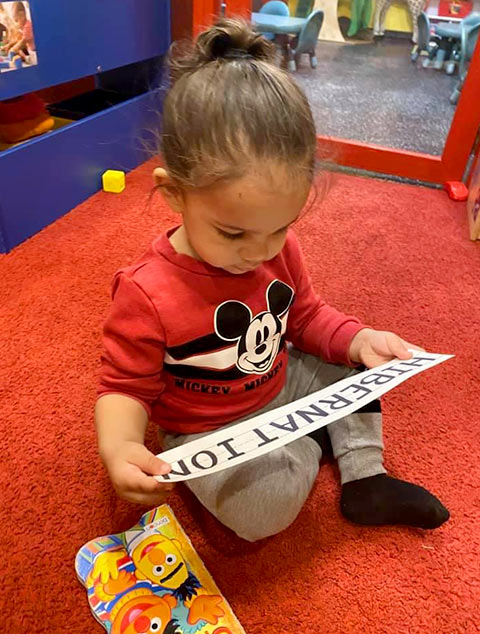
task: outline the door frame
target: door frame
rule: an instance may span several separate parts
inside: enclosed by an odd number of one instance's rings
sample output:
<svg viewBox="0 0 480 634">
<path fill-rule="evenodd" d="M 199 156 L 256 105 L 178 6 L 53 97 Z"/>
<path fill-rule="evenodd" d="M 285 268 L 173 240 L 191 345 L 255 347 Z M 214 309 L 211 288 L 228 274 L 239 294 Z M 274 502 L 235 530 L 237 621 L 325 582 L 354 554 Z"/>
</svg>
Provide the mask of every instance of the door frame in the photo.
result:
<svg viewBox="0 0 480 634">
<path fill-rule="evenodd" d="M 321 158 L 334 158 L 336 163 L 343 166 L 372 172 L 443 185 L 446 181 L 461 181 L 464 177 L 480 126 L 480 49 L 480 38 L 479 38 L 445 143 L 442 154 L 438 156 L 328 136 L 318 135 L 318 151 Z M 186 0 L 172 4 L 193 4 L 193 35 L 212 22 L 213 16 L 218 15 L 220 6 L 220 0 Z M 251 0 L 226 0 L 227 14 L 232 7 L 235 13 L 247 17 L 251 14 Z"/>
</svg>

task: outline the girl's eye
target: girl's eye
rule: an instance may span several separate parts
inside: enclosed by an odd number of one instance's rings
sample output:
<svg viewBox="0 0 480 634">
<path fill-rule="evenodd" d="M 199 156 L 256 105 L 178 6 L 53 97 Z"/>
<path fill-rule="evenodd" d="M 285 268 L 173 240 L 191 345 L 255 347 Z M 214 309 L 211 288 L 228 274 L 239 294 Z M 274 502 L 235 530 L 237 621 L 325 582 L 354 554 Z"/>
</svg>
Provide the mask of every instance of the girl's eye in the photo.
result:
<svg viewBox="0 0 480 634">
<path fill-rule="evenodd" d="M 244 235 L 243 232 L 232 234 L 234 233 L 229 233 L 217 228 L 217 232 L 223 237 L 227 239 L 233 240 L 241 238 Z"/>
<path fill-rule="evenodd" d="M 229 240 L 233 240 L 238 239 L 244 237 L 244 232 L 234 233 L 229 233 L 217 227 L 216 229 L 219 234 L 223 237 Z M 275 232 L 275 235 L 280 235 L 284 233 L 288 230 L 288 226 L 280 229 Z"/>
</svg>

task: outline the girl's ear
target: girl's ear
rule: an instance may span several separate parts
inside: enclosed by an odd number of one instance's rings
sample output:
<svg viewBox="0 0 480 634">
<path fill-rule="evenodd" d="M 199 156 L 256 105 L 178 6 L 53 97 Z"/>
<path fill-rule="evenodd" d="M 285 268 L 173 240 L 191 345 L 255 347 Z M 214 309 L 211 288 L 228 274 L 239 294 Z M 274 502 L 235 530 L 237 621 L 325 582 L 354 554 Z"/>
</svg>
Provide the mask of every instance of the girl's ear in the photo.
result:
<svg viewBox="0 0 480 634">
<path fill-rule="evenodd" d="M 167 171 L 163 168 L 155 168 L 153 172 L 153 176 L 156 187 L 158 188 L 164 199 L 173 211 L 179 213 L 183 214 L 184 208 L 184 199 L 182 190 L 178 186 L 174 185 Z"/>
</svg>

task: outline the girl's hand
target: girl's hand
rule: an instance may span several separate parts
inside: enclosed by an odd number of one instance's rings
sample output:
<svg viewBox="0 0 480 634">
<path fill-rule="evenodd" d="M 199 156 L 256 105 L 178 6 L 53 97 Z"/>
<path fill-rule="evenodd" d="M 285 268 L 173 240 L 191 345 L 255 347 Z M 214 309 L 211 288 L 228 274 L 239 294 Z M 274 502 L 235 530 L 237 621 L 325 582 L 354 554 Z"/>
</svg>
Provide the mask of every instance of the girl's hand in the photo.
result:
<svg viewBox="0 0 480 634">
<path fill-rule="evenodd" d="M 158 458 L 145 447 L 141 442 L 124 441 L 117 445 L 106 455 L 102 456 L 104 462 L 115 490 L 120 497 L 126 500 L 152 507 L 163 503 L 168 494 L 174 487 L 174 483 L 161 483 L 151 476 L 166 474 L 171 470 L 171 466 Z"/>
<path fill-rule="evenodd" d="M 352 340 L 349 349 L 349 357 L 353 363 L 362 363 L 368 368 L 373 368 L 389 361 L 395 358 L 406 360 L 412 358 L 412 354 L 408 349 L 424 350 L 421 348 L 407 342 L 392 332 L 385 331 L 381 331 L 365 328 L 358 332 Z"/>
</svg>

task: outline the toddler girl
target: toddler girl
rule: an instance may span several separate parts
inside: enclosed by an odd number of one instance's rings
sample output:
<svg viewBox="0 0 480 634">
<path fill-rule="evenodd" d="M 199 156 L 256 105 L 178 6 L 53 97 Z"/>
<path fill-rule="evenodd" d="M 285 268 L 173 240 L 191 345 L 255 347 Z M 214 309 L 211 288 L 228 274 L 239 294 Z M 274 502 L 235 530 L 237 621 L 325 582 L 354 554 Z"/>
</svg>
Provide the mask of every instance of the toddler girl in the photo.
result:
<svg viewBox="0 0 480 634">
<path fill-rule="evenodd" d="M 164 104 L 162 150 L 165 166 L 154 171 L 157 186 L 172 209 L 180 215 L 181 223 L 155 240 L 146 254 L 135 264 L 117 272 L 113 285 L 113 301 L 104 329 L 104 350 L 96 418 L 100 454 L 119 496 L 151 506 L 161 503 L 173 485 L 159 482 L 151 476 L 167 473 L 170 467 L 145 449 L 144 436 L 149 419 L 161 428 L 165 450 L 309 394 L 349 375 L 361 364 L 371 368 L 395 358 L 408 359 L 412 345 L 390 332 L 375 330 L 325 304 L 315 292 L 304 265 L 299 245 L 291 227 L 305 206 L 314 178 L 316 133 L 307 99 L 292 78 L 273 64 L 274 46 L 239 20 L 223 20 L 200 35 L 193 50 L 171 63 L 173 84 Z M 425 528 L 439 527 L 450 516 L 440 501 L 423 488 L 388 476 L 384 468 L 380 405 L 378 400 L 326 428 L 241 465 L 187 482 L 188 486 L 211 513 L 246 540 L 253 541 L 280 532 L 296 519 L 315 481 L 323 453 L 332 450 L 342 476 L 341 511 L 347 519 L 362 524 L 403 524 Z"/>
</svg>

